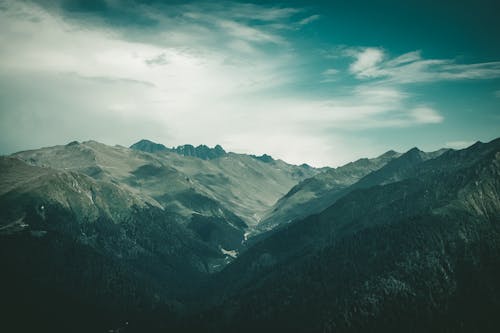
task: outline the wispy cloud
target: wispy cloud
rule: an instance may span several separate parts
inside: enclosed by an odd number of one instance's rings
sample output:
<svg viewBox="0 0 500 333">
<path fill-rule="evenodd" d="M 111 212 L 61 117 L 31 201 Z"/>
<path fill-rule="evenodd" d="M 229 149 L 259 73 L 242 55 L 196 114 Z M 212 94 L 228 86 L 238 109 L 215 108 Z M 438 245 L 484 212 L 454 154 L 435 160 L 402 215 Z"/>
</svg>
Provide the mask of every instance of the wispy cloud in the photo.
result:
<svg viewBox="0 0 500 333">
<path fill-rule="evenodd" d="M 247 130 L 253 138 L 254 148 L 259 146 L 259 139 L 277 130 L 266 126 L 259 128 L 261 121 L 252 108 L 253 100 L 262 100 L 261 110 L 276 119 L 274 109 L 283 110 L 283 106 L 269 103 L 268 91 L 282 87 L 294 79 L 294 54 L 285 46 L 287 39 L 267 23 L 285 23 L 300 10 L 228 3 L 226 7 L 192 7 L 189 12 L 184 5 L 161 16 L 147 7 L 141 9 L 141 14 L 156 20 L 159 25 L 153 30 L 116 27 L 100 22 L 90 24 L 86 17 L 64 17 L 60 13 L 28 2 L 6 1 L 4 10 L 0 11 L 0 37 L 3 44 L 10 47 L 0 49 L 0 84 L 2 88 L 1 109 L 10 111 L 1 114 L 2 149 L 9 151 L 41 145 L 60 143 L 65 140 L 92 138 L 106 142 L 127 144 L 139 137 L 149 137 L 168 144 L 197 143 L 213 144 L 225 142 L 230 150 L 242 146 L 236 134 Z M 257 28 L 245 22 L 258 19 L 266 24 Z M 290 134 L 290 143 L 301 139 Z M 274 151 L 275 155 L 285 158 L 282 151 Z M 281 44 L 279 48 L 268 49 L 269 45 Z"/>
<path fill-rule="evenodd" d="M 200 3 L 195 3 L 191 5 L 186 5 L 186 7 L 198 12 L 201 10 L 205 12 L 211 12 L 218 16 L 218 14 L 223 14 L 225 18 L 252 20 L 257 20 L 265 22 L 273 22 L 282 21 L 302 12 L 303 10 L 298 8 L 282 7 L 274 7 L 276 6 L 267 7 L 249 3 L 226 2 L 222 3 L 213 2 L 208 4 Z"/>
<path fill-rule="evenodd" d="M 349 68 L 350 72 L 355 75 L 358 79 L 378 79 L 386 82 L 398 83 L 402 84 L 424 82 L 430 82 L 448 80 L 462 80 L 485 79 L 500 78 L 500 61 L 492 62 L 465 64 L 458 63 L 452 59 L 424 59 L 421 55 L 421 51 L 414 51 L 398 56 L 394 58 L 390 58 L 382 48 L 350 48 L 342 50 L 344 55 L 355 58 Z"/>
<path fill-rule="evenodd" d="M 282 44 L 284 43 L 284 39 L 277 35 L 265 32 L 265 31 L 239 23 L 234 21 L 222 19 L 218 19 L 216 22 L 217 25 L 226 31 L 226 33 L 234 37 L 251 42 L 267 43 Z"/>
<path fill-rule="evenodd" d="M 431 108 L 427 107 L 418 107 L 412 110 L 411 111 L 411 116 L 417 123 L 424 124 L 430 124 L 439 123 L 443 121 L 444 119 L 437 111 Z"/>
<path fill-rule="evenodd" d="M 298 22 L 300 26 L 301 25 L 306 25 L 311 23 L 315 21 L 320 19 L 320 15 L 314 14 L 316 15 L 313 15 L 306 17 Z"/>
<path fill-rule="evenodd" d="M 295 163 L 307 162 L 317 165 L 333 165 L 349 161 L 361 154 L 370 155 L 371 145 L 358 134 L 368 129 L 404 128 L 438 124 L 446 120 L 433 102 L 415 101 L 410 89 L 402 83 L 430 81 L 447 76 L 489 77 L 495 73 L 495 63 L 460 65 L 450 60 L 423 59 L 418 51 L 391 58 L 383 48 L 342 47 L 337 49 L 339 56 L 350 59 L 350 64 L 325 64 L 323 72 L 314 67 L 315 78 L 305 83 L 309 89 L 296 89 L 297 85 L 309 79 L 301 73 L 308 60 L 289 36 L 320 18 L 304 9 L 227 2 L 154 6 L 130 3 L 138 22 L 149 22 L 143 26 L 122 26 L 88 14 L 69 14 L 60 9 L 10 0 L 0 12 L 0 43 L 10 46 L 0 48 L 0 109 L 9 111 L 0 114 L 0 131 L 3 146 L 6 141 L 10 150 L 60 143 L 66 140 L 91 138 L 109 143 L 129 144 L 144 136 L 171 145 L 187 143 L 222 144 L 229 150 L 271 154 Z M 320 89 L 333 88 L 326 93 L 315 94 L 318 74 L 322 83 Z M 107 1 L 107 10 L 112 10 L 121 1 Z M 355 152 L 350 148 L 354 141 L 360 143 Z"/>
<path fill-rule="evenodd" d="M 339 70 L 333 68 L 329 68 L 321 73 L 322 77 L 321 83 L 322 82 L 324 83 L 333 82 L 337 80 L 337 75 L 339 72 Z"/>
</svg>

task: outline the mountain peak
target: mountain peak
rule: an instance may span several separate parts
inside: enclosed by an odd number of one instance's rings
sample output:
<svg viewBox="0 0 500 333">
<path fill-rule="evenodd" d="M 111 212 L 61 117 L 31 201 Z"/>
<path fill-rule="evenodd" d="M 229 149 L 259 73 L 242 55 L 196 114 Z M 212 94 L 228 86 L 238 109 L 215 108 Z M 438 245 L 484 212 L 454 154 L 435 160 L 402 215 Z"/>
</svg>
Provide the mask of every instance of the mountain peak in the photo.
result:
<svg viewBox="0 0 500 333">
<path fill-rule="evenodd" d="M 379 158 L 391 158 L 396 156 L 400 154 L 401 153 L 399 153 L 394 150 L 390 150 L 380 155 Z"/>
<path fill-rule="evenodd" d="M 409 150 L 403 154 L 401 156 L 398 160 L 411 162 L 411 163 L 419 161 L 423 161 L 427 159 L 426 153 L 422 151 L 418 148 L 414 147 Z"/>
<path fill-rule="evenodd" d="M 274 161 L 274 160 L 271 155 L 264 154 L 260 156 L 254 155 L 250 155 L 251 157 L 256 159 L 262 162 L 266 163 L 270 163 Z"/>
<path fill-rule="evenodd" d="M 424 151 L 421 151 L 418 147 L 414 147 L 412 148 L 406 152 L 412 154 L 417 153 L 421 153 Z"/>
<path fill-rule="evenodd" d="M 146 139 L 143 139 L 139 141 L 130 146 L 131 149 L 138 150 L 151 153 L 162 151 L 167 151 L 168 149 L 167 147 L 162 144 L 156 143 Z"/>
<path fill-rule="evenodd" d="M 209 160 L 221 157 L 227 154 L 225 150 L 219 145 L 216 145 L 213 149 L 205 145 L 200 145 L 196 147 L 190 144 L 184 144 L 186 145 L 179 146 L 170 150 L 181 155 L 195 157 L 200 158 L 205 160 Z"/>
<path fill-rule="evenodd" d="M 80 144 L 79 142 L 75 140 L 76 141 L 72 141 L 65 145 L 67 146 L 67 147 L 79 145 Z"/>
<path fill-rule="evenodd" d="M 132 149 L 152 153 L 169 151 L 185 156 L 189 156 L 196 157 L 201 159 L 208 160 L 217 158 L 227 155 L 226 151 L 221 146 L 217 144 L 213 149 L 203 144 L 196 147 L 190 144 L 186 144 L 171 148 L 169 148 L 162 144 L 156 143 L 146 139 L 142 139 L 129 147 Z"/>
</svg>

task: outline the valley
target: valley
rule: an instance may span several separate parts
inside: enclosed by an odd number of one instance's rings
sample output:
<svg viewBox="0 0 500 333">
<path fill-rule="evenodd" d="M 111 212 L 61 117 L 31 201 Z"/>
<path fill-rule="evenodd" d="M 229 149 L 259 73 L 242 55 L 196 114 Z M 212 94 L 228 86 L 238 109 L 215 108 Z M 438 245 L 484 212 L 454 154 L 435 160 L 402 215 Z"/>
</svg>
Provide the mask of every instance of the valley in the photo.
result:
<svg viewBox="0 0 500 333">
<path fill-rule="evenodd" d="M 213 147 L 184 145 L 173 149 L 144 139 L 128 148 L 90 141 L 24 151 L 0 158 L 0 242 L 2 266 L 2 311 L 8 314 L 9 325 L 17 325 L 19 331 L 39 330 L 62 331 L 184 331 L 231 332 L 280 331 L 322 332 L 399 331 L 410 326 L 416 331 L 492 331 L 499 324 L 494 314 L 500 307 L 500 260 L 500 138 L 487 143 L 477 143 L 463 150 L 444 149 L 427 153 L 414 148 L 404 153 L 390 151 L 372 159 L 361 159 L 337 168 L 316 168 L 306 165 L 295 166 L 267 155 L 257 156 L 227 152 L 220 146 Z"/>
</svg>

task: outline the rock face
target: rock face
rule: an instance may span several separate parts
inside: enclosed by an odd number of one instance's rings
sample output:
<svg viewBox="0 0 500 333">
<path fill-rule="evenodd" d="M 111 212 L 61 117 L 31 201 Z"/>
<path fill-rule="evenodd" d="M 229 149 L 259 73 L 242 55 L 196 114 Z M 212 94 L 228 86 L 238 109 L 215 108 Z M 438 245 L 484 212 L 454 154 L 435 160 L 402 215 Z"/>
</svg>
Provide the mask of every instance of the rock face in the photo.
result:
<svg viewBox="0 0 500 333">
<path fill-rule="evenodd" d="M 172 151 L 184 156 L 190 156 L 200 158 L 204 160 L 209 160 L 219 158 L 227 154 L 223 148 L 219 145 L 217 145 L 213 148 L 209 148 L 208 146 L 204 145 L 200 145 L 196 147 L 188 144 L 187 145 L 179 146 L 172 149 Z"/>
<path fill-rule="evenodd" d="M 143 139 L 129 147 L 132 149 L 152 153 L 169 151 L 174 152 L 180 155 L 185 156 L 196 157 L 205 160 L 209 160 L 219 158 L 227 155 L 226 151 L 219 145 L 216 145 L 213 149 L 205 145 L 200 145 L 196 147 L 192 145 L 188 144 L 172 148 L 168 148 L 161 144 L 155 143 L 151 141 Z"/>
<path fill-rule="evenodd" d="M 294 166 L 271 158 L 229 153 L 220 148 L 183 148 L 178 151 L 144 140 L 137 143 L 134 149 L 111 147 L 92 141 L 23 152 L 0 158 L 0 275 L 1 309 L 6 327 L 15 327 L 17 331 L 198 331 L 348 332 L 371 331 L 496 331 L 500 324 L 497 314 L 500 308 L 500 139 L 487 143 L 478 143 L 461 151 L 445 150 L 427 154 L 415 148 L 401 155 L 391 151 L 375 159 L 362 159 L 335 169 L 317 170 L 306 165 Z"/>
<path fill-rule="evenodd" d="M 160 144 L 156 143 L 149 140 L 143 139 L 131 145 L 130 148 L 136 150 L 142 151 L 150 153 L 154 153 L 163 151 L 167 151 L 171 150 L 162 144 Z"/>
<path fill-rule="evenodd" d="M 274 161 L 274 160 L 270 155 L 264 154 L 259 156 L 253 155 L 250 156 L 252 157 L 266 163 L 270 163 Z"/>
</svg>

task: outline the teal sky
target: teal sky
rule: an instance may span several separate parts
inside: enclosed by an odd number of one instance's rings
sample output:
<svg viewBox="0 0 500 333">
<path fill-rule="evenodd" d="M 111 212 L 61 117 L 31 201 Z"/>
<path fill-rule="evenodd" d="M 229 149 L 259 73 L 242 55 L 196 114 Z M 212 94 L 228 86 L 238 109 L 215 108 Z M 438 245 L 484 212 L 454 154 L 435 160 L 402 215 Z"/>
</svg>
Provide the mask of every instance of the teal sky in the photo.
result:
<svg viewBox="0 0 500 333">
<path fill-rule="evenodd" d="M 143 137 L 171 146 L 187 143 L 212 145 L 221 144 L 226 150 L 258 154 L 267 153 L 289 162 L 336 166 L 361 157 L 372 157 L 391 149 L 405 151 L 415 146 L 427 151 L 443 147 L 462 148 L 478 140 L 487 141 L 500 136 L 500 23 L 496 1 L 308 1 L 258 1 L 254 2 L 214 1 L 95 0 L 27 1 L 0 0 L 0 154 L 6 154 L 21 150 L 90 139 L 110 144 L 129 145 Z"/>
</svg>

